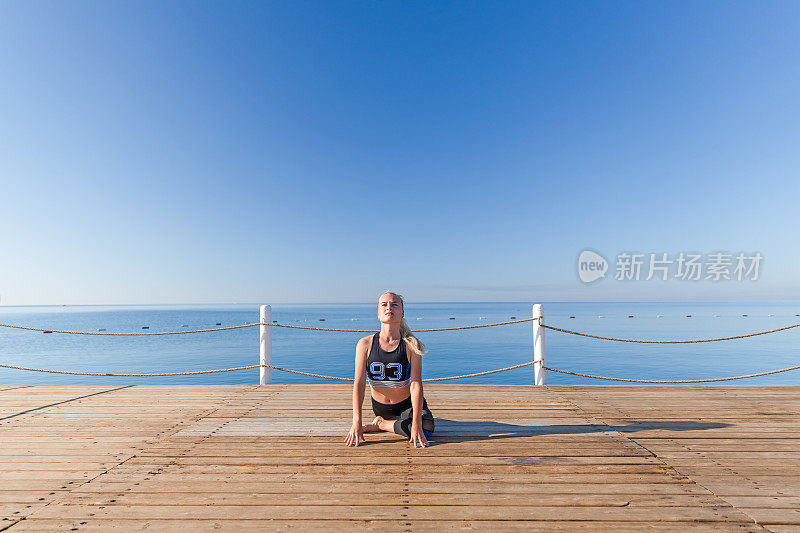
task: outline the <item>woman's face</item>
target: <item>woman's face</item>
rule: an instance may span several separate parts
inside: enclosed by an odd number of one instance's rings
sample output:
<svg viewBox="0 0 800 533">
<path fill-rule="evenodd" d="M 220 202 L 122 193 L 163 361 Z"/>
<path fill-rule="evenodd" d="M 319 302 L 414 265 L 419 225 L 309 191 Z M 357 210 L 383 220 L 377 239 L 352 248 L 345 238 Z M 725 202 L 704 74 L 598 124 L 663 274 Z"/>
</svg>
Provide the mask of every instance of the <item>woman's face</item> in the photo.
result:
<svg viewBox="0 0 800 533">
<path fill-rule="evenodd" d="M 393 323 L 400 322 L 404 315 L 403 305 L 400 299 L 391 294 L 383 294 L 379 300 L 378 305 L 378 318 L 381 323 Z"/>
</svg>

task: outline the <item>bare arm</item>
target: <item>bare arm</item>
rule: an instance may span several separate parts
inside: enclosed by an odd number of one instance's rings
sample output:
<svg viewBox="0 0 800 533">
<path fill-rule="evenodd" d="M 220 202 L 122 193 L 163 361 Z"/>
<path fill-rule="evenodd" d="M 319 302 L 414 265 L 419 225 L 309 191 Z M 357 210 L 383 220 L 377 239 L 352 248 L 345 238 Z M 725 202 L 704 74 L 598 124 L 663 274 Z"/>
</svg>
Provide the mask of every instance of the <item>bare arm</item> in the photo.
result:
<svg viewBox="0 0 800 533">
<path fill-rule="evenodd" d="M 362 407 L 365 394 L 366 384 L 366 366 L 367 352 L 365 344 L 363 340 L 358 343 L 356 349 L 353 394 L 353 423 L 362 424 Z"/>
<path fill-rule="evenodd" d="M 360 339 L 356 346 L 354 380 L 352 398 L 353 414 L 353 421 L 352 426 L 345 440 L 346 446 L 357 446 L 360 442 L 364 441 L 362 423 L 362 406 L 365 395 L 366 383 L 366 365 L 368 345 L 366 339 Z"/>
<path fill-rule="evenodd" d="M 411 431 L 411 442 L 416 448 L 418 444 L 422 447 L 429 445 L 424 435 L 422 425 L 422 412 L 424 399 L 422 380 L 422 357 L 409 349 L 408 348 L 407 353 L 411 368 L 411 378 L 410 389 L 413 412 L 412 426 Z"/>
</svg>

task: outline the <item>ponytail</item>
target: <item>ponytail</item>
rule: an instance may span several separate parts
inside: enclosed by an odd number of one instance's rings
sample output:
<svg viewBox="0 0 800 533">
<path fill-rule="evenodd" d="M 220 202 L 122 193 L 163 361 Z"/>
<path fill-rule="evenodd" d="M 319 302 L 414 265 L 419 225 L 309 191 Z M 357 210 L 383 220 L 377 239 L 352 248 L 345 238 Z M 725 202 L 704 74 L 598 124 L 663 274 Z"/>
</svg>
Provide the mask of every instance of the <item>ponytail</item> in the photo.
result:
<svg viewBox="0 0 800 533">
<path fill-rule="evenodd" d="M 416 354 L 421 356 L 425 354 L 426 350 L 425 346 L 418 338 L 414 336 L 404 317 L 401 322 L 400 331 L 401 336 Z"/>
</svg>

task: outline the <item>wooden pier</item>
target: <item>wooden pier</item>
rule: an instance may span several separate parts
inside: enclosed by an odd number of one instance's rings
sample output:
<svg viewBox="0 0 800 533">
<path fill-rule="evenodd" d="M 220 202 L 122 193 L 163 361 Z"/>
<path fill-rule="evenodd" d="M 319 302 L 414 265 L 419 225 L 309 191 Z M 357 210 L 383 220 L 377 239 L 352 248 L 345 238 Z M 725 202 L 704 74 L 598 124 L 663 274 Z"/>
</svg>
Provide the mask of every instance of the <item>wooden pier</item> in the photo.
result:
<svg viewBox="0 0 800 533">
<path fill-rule="evenodd" d="M 0 531 L 227 531 L 376 529 L 385 531 L 452 530 L 692 530 L 800 532 L 800 386 L 560 386 L 426 385 L 424 392 L 437 421 L 431 448 L 415 449 L 400 437 L 371 435 L 356 449 L 342 444 L 351 419 L 349 385 L 171 386 L 0 387 Z M 370 420 L 373 412 L 365 403 L 364 418 Z"/>
</svg>

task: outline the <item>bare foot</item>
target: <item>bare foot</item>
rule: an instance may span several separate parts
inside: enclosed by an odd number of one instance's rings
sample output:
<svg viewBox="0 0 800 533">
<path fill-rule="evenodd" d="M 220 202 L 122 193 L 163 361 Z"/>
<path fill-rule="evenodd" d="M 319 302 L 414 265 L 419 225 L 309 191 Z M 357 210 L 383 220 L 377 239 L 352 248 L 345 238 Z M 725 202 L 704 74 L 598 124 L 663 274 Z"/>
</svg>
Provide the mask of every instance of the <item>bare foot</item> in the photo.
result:
<svg viewBox="0 0 800 533">
<path fill-rule="evenodd" d="M 363 425 L 362 431 L 366 433 L 373 433 L 382 431 L 379 424 L 385 420 L 381 416 L 376 416 L 372 423 Z"/>
</svg>

